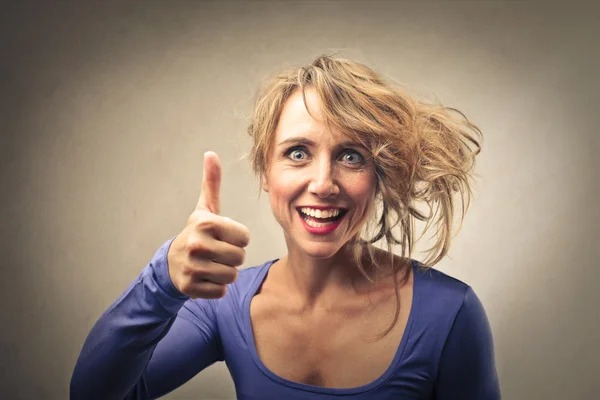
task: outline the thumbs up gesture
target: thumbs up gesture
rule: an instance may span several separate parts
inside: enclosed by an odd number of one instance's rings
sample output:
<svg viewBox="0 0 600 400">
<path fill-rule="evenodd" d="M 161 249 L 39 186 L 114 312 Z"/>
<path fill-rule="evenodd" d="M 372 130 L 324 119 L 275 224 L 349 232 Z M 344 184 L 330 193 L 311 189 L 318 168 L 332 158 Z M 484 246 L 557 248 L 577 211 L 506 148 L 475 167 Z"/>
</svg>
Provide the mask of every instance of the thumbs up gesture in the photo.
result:
<svg viewBox="0 0 600 400">
<path fill-rule="evenodd" d="M 219 158 L 215 152 L 207 152 L 204 156 L 204 163 L 202 191 L 195 210 L 190 216 L 184 229 L 172 242 L 167 256 L 170 277 L 177 290 L 193 299 L 201 298 L 210 299 L 225 297 L 227 289 L 226 285 L 232 283 L 237 279 L 238 271 L 235 267 L 242 265 L 245 258 L 245 248 L 248 244 L 250 239 L 249 231 L 244 225 L 225 217 L 220 216 L 220 198 L 221 168 Z"/>
</svg>

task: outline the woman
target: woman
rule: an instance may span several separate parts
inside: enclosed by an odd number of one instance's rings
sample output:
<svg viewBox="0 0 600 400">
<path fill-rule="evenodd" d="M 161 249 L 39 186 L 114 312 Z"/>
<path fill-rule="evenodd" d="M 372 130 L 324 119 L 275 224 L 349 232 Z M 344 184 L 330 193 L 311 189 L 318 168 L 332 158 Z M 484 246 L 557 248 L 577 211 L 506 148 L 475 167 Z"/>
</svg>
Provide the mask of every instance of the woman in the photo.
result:
<svg viewBox="0 0 600 400">
<path fill-rule="evenodd" d="M 447 254 L 451 240 L 455 192 L 462 195 L 462 217 L 468 205 L 474 157 L 480 151 L 479 130 L 455 110 L 420 103 L 390 85 L 368 67 L 352 61 L 323 56 L 307 66 L 271 77 L 259 93 L 248 130 L 255 143 L 249 155 L 285 237 L 288 255 L 238 272 L 251 236 L 244 226 L 219 214 L 220 163 L 215 153 L 205 153 L 202 191 L 198 204 L 181 233 L 164 244 L 139 276 L 93 327 L 82 350 L 70 384 L 73 399 L 141 399 L 159 397 L 178 387 L 215 361 L 227 361 L 239 399 L 327 399 L 338 397 L 357 399 L 500 399 L 490 326 L 480 301 L 468 285 L 430 268 Z M 412 259 L 415 219 L 436 223 L 438 237 L 424 265 Z M 414 206 L 423 201 L 435 212 L 423 216 Z M 393 244 L 401 244 L 402 256 L 391 253 Z M 394 227 L 402 233 L 398 241 L 391 232 Z M 387 250 L 372 246 L 381 239 Z"/>
</svg>

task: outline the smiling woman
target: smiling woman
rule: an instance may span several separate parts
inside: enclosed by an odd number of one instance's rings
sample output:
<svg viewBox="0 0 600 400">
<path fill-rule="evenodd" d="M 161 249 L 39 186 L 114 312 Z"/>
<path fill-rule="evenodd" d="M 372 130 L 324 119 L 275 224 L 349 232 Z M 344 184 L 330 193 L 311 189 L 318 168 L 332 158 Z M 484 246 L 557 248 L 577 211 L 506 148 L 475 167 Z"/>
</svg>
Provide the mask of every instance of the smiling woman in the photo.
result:
<svg viewBox="0 0 600 400">
<path fill-rule="evenodd" d="M 457 110 L 441 106 L 421 103 L 387 82 L 367 66 L 353 61 L 322 56 L 307 66 L 282 72 L 265 82 L 258 94 L 255 108 L 247 132 L 255 141 L 249 157 L 266 190 L 265 181 L 300 182 L 320 173 L 322 190 L 338 190 L 337 182 L 345 183 L 344 193 L 370 197 L 359 190 L 372 190 L 377 204 L 371 198 L 366 198 L 360 214 L 349 214 L 358 218 L 342 242 L 354 255 L 354 264 L 367 280 L 373 280 L 362 266 L 366 254 L 372 267 L 382 269 L 381 261 L 376 260 L 376 248 L 368 245 L 383 240 L 391 257 L 393 244 L 401 244 L 403 258 L 410 259 L 415 245 L 414 220 L 427 221 L 426 231 L 434 222 L 439 233 L 424 266 L 432 267 L 446 255 L 450 248 L 454 215 L 454 196 L 459 193 L 462 204 L 461 224 L 470 202 L 472 173 L 482 136 L 480 130 Z M 384 266 L 395 272 L 400 269 L 404 274 L 400 282 L 404 284 L 409 277 L 409 268 L 396 268 L 394 256 Z M 332 160 L 344 157 L 342 163 L 318 156 L 328 152 L 324 147 L 328 141 Z M 429 206 L 429 216 L 423 215 L 415 206 L 424 203 Z M 381 209 L 379 220 L 374 220 L 376 205 Z M 401 239 L 396 239 L 393 230 L 399 228 Z M 290 153 L 294 156 L 293 163 L 289 163 Z M 272 206 L 275 211 L 276 206 L 271 195 Z"/>
<path fill-rule="evenodd" d="M 282 228 L 287 247 L 287 255 L 240 271 L 235 268 L 243 263 L 250 236 L 245 226 L 219 215 L 220 163 L 215 153 L 205 153 L 202 195 L 184 230 L 161 247 L 140 275 L 95 324 L 84 345 L 71 380 L 72 399 L 155 398 L 170 392 L 216 361 L 226 361 L 240 399 L 329 399 L 335 397 L 358 399 L 500 399 L 491 332 L 484 308 L 470 286 L 431 268 L 447 254 L 451 242 L 455 194 L 461 194 L 463 218 L 468 207 L 474 158 L 480 149 L 480 130 L 454 109 L 421 103 L 390 85 L 366 65 L 323 55 L 309 65 L 276 75 L 262 85 L 247 131 L 255 142 L 249 156 L 262 188 L 268 194 L 274 215 Z M 437 240 L 424 264 L 412 259 L 415 219 L 437 224 Z M 419 201 L 427 204 L 431 212 L 427 217 L 414 208 Z M 401 244 L 402 254 L 392 253 L 393 244 Z M 386 250 L 374 245 L 381 241 Z"/>
<path fill-rule="evenodd" d="M 344 142 L 344 136 L 340 133 L 331 131 L 322 121 L 311 116 L 321 114 L 320 103 L 314 91 L 307 92 L 304 96 L 298 91 L 291 95 L 282 110 L 273 140 L 274 144 L 267 166 L 261 176 L 262 187 L 269 195 L 275 217 L 283 228 L 289 252 L 296 254 L 294 261 L 304 271 L 313 259 L 330 259 L 355 236 L 371 211 L 376 189 L 376 178 L 374 166 L 367 149 L 360 149 L 360 144 Z M 335 223 L 325 224 L 321 219 L 323 210 L 337 210 L 339 219 Z M 313 234 L 323 234 L 319 240 L 314 240 Z M 298 212 L 303 208 L 308 209 L 308 213 Z"/>
</svg>

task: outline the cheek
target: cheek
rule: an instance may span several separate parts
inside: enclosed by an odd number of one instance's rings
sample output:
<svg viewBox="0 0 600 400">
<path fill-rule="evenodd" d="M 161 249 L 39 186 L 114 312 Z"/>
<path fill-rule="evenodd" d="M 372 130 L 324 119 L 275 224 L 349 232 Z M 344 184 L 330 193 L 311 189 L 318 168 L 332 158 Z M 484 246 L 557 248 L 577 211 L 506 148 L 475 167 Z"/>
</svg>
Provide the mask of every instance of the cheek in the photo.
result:
<svg viewBox="0 0 600 400">
<path fill-rule="evenodd" d="M 284 213 L 285 211 L 293 200 L 301 191 L 301 185 L 297 183 L 299 180 L 286 174 L 275 171 L 272 172 L 263 188 L 266 186 L 270 197 L 270 201 L 274 212 L 278 214 Z"/>
<path fill-rule="evenodd" d="M 375 177 L 367 176 L 360 176 L 360 175 L 349 181 L 347 186 L 347 190 L 349 194 L 352 198 L 356 199 L 357 203 L 364 204 L 366 205 L 374 201 L 376 190 L 376 182 Z"/>
<path fill-rule="evenodd" d="M 290 180 L 282 179 L 281 175 L 274 173 L 268 180 L 268 191 L 272 197 L 278 198 L 282 197 L 286 197 L 286 194 L 290 192 L 291 187 Z"/>
<path fill-rule="evenodd" d="M 376 182 L 375 178 L 360 176 L 359 179 L 353 179 L 351 183 L 347 188 L 347 193 L 353 200 L 356 208 L 355 211 L 351 217 L 351 224 L 355 224 L 362 225 L 368 218 L 372 211 L 374 205 L 376 192 Z"/>
</svg>

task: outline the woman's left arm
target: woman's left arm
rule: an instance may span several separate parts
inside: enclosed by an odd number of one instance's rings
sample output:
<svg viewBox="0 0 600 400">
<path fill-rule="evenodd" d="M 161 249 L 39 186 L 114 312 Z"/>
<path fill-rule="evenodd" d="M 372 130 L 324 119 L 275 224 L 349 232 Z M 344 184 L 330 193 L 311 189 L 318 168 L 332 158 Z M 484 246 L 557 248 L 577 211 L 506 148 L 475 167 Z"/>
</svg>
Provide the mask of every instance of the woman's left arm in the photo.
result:
<svg viewBox="0 0 600 400">
<path fill-rule="evenodd" d="M 492 333 L 488 319 L 482 304 L 470 286 L 466 291 L 463 303 L 456 317 L 444 347 L 441 358 L 434 390 L 436 400 L 499 400 L 501 396 L 495 361 Z"/>
</svg>

